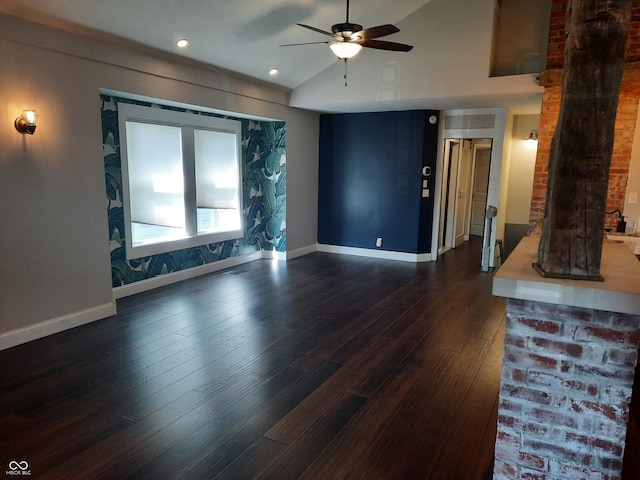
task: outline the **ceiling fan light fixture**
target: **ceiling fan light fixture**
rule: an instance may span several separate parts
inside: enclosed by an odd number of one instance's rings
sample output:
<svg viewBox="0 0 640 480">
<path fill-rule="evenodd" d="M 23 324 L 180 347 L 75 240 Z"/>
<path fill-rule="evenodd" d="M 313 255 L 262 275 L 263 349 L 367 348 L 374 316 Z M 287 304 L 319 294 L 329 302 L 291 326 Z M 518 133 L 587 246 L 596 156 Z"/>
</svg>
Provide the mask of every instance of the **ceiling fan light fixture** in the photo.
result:
<svg viewBox="0 0 640 480">
<path fill-rule="evenodd" d="M 340 59 L 347 60 L 352 58 L 359 53 L 363 46 L 357 43 L 339 40 L 329 42 L 329 45 L 334 54 Z"/>
</svg>

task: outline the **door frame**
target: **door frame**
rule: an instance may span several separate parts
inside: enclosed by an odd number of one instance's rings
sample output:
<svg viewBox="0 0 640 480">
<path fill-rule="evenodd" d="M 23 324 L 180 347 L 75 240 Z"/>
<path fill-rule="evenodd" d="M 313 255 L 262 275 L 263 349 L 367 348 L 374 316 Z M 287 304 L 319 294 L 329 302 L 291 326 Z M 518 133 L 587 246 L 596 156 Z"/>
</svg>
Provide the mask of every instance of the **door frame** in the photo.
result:
<svg viewBox="0 0 640 480">
<path fill-rule="evenodd" d="M 488 108 L 486 109 L 466 109 L 442 111 L 441 116 L 436 165 L 436 171 L 443 172 L 445 144 L 445 139 L 491 139 L 492 143 L 491 161 L 487 199 L 487 204 L 497 208 L 497 216 L 485 222 L 483 242 L 488 247 L 482 249 L 480 264 L 484 272 L 495 266 L 495 249 L 498 226 L 504 225 L 505 209 L 501 207 L 501 191 L 506 189 L 507 174 L 502 175 L 503 161 L 503 152 L 506 151 L 505 144 L 505 134 L 508 122 L 512 117 L 505 108 Z M 434 218 L 432 228 L 432 245 L 431 252 L 432 260 L 437 260 L 438 255 L 440 228 L 443 181 L 442 175 L 436 175 L 435 183 L 434 212 Z M 482 120 L 476 123 L 476 119 Z"/>
</svg>

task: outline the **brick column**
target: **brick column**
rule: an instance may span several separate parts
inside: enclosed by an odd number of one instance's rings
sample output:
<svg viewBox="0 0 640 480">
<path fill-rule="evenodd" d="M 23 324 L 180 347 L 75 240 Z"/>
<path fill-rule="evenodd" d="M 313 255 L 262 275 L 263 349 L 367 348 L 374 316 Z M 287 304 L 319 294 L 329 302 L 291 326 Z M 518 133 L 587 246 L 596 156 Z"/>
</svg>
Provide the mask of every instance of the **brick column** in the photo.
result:
<svg viewBox="0 0 640 480">
<path fill-rule="evenodd" d="M 601 480 L 620 478 L 632 388 L 640 338 L 640 316 L 531 301 L 509 299 L 507 303 L 507 325 L 498 417 L 498 432 L 496 441 L 494 480 L 519 479 L 543 480 L 570 479 Z"/>
<path fill-rule="evenodd" d="M 495 449 L 494 480 L 615 480 L 621 477 L 629 411 L 640 342 L 640 263 L 626 246 L 610 242 L 604 243 L 602 267 L 604 282 L 550 279 L 539 277 L 531 266 L 536 257 L 538 241 L 535 237 L 525 237 L 494 276 L 493 293 L 507 298 L 506 329 Z"/>
</svg>

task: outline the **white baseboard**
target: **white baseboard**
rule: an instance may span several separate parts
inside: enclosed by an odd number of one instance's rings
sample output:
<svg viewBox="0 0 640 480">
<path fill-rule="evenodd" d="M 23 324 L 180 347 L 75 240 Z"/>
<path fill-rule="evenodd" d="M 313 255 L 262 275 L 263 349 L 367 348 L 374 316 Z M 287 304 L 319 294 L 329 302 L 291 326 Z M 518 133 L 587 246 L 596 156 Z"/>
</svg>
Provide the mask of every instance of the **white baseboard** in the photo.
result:
<svg viewBox="0 0 640 480">
<path fill-rule="evenodd" d="M 318 244 L 313 244 L 298 249 L 286 252 L 286 259 L 289 260 L 296 258 L 313 253 L 318 251 Z"/>
<path fill-rule="evenodd" d="M 51 335 L 79 326 L 114 315 L 116 311 L 116 306 L 114 302 L 109 303 L 59 317 L 0 334 L 0 350 L 6 349 Z"/>
<path fill-rule="evenodd" d="M 111 316 L 116 314 L 116 304 L 114 300 L 146 291 L 242 264 L 261 259 L 275 259 L 284 261 L 289 260 L 319 251 L 324 252 L 384 259 L 396 260 L 415 263 L 432 261 L 431 254 L 417 254 L 319 244 L 315 244 L 291 251 L 284 252 L 266 251 L 258 251 L 248 254 L 229 258 L 208 264 L 164 275 L 122 286 L 113 289 L 113 302 L 45 321 L 32 325 L 0 334 L 0 350 L 2 350 Z"/>
<path fill-rule="evenodd" d="M 257 251 L 249 254 L 231 257 L 222 260 L 199 266 L 159 276 L 133 283 L 113 288 L 114 299 L 122 298 L 133 295 L 181 281 L 239 265 L 264 258 L 263 251 Z"/>
<path fill-rule="evenodd" d="M 262 259 L 281 261 L 286 261 L 287 257 L 286 252 L 280 252 L 272 250 L 262 250 Z"/>
<path fill-rule="evenodd" d="M 420 254 L 414 254 L 410 253 L 389 251 L 373 249 L 368 249 L 349 247 L 321 244 L 318 244 L 317 251 L 331 253 L 359 256 L 382 259 L 395 260 L 416 263 L 428 262 L 432 261 L 432 257 L 430 253 Z"/>
<path fill-rule="evenodd" d="M 405 261 L 414 263 L 432 261 L 431 254 L 414 254 L 347 247 L 314 244 L 293 251 L 281 252 L 263 250 L 244 255 L 229 258 L 208 264 L 183 270 L 122 286 L 113 288 L 114 299 L 122 298 L 133 295 L 188 279 L 196 277 L 256 260 L 265 259 L 284 261 L 292 259 L 319 251 L 326 252 Z"/>
</svg>

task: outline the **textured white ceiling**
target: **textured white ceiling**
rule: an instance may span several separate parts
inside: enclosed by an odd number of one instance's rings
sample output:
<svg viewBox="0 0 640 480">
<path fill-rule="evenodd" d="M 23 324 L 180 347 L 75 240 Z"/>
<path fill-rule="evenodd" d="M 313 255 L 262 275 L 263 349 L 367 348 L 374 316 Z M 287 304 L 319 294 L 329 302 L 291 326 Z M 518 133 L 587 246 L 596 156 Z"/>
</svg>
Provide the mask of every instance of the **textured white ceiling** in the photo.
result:
<svg viewBox="0 0 640 480">
<path fill-rule="evenodd" d="M 337 61 L 325 44 L 280 48 L 280 44 L 325 41 L 327 37 L 295 25 L 300 22 L 330 31 L 332 24 L 345 22 L 346 0 L 71 0 L 32 0 L 26 1 L 0 0 L 0 11 L 31 20 L 68 29 L 78 26 L 104 32 L 149 46 L 289 88 L 297 87 Z M 395 24 L 429 2 L 428 0 L 351 0 L 350 5 L 350 21 L 368 27 L 389 23 Z M 410 44 L 411 32 L 403 32 L 402 39 L 396 34 L 384 39 Z M 187 38 L 191 42 L 187 49 L 178 49 L 174 43 L 180 38 Z M 269 70 L 275 67 L 281 71 L 276 78 L 268 76 Z"/>
<path fill-rule="evenodd" d="M 326 41 L 328 37 L 296 25 L 301 22 L 330 32 L 332 24 L 346 21 L 346 0 L 27 0 L 0 0 L 0 12 L 105 41 L 146 46 L 292 90 L 290 106 L 324 112 L 355 112 L 430 108 L 440 110 L 469 108 L 506 107 L 516 114 L 540 113 L 541 90 L 534 75 L 517 75 L 489 78 L 488 73 L 494 14 L 494 0 L 350 0 L 350 20 L 367 28 L 388 23 L 398 26 L 401 31 L 382 39 L 414 45 L 414 49 L 408 53 L 364 49 L 354 60 L 348 62 L 349 86 L 344 85 L 345 64 L 337 59 L 325 43 L 281 48 L 282 44 Z M 187 49 L 179 49 L 174 42 L 187 37 L 191 43 Z M 277 77 L 269 77 L 269 70 L 275 67 L 281 71 Z"/>
</svg>

